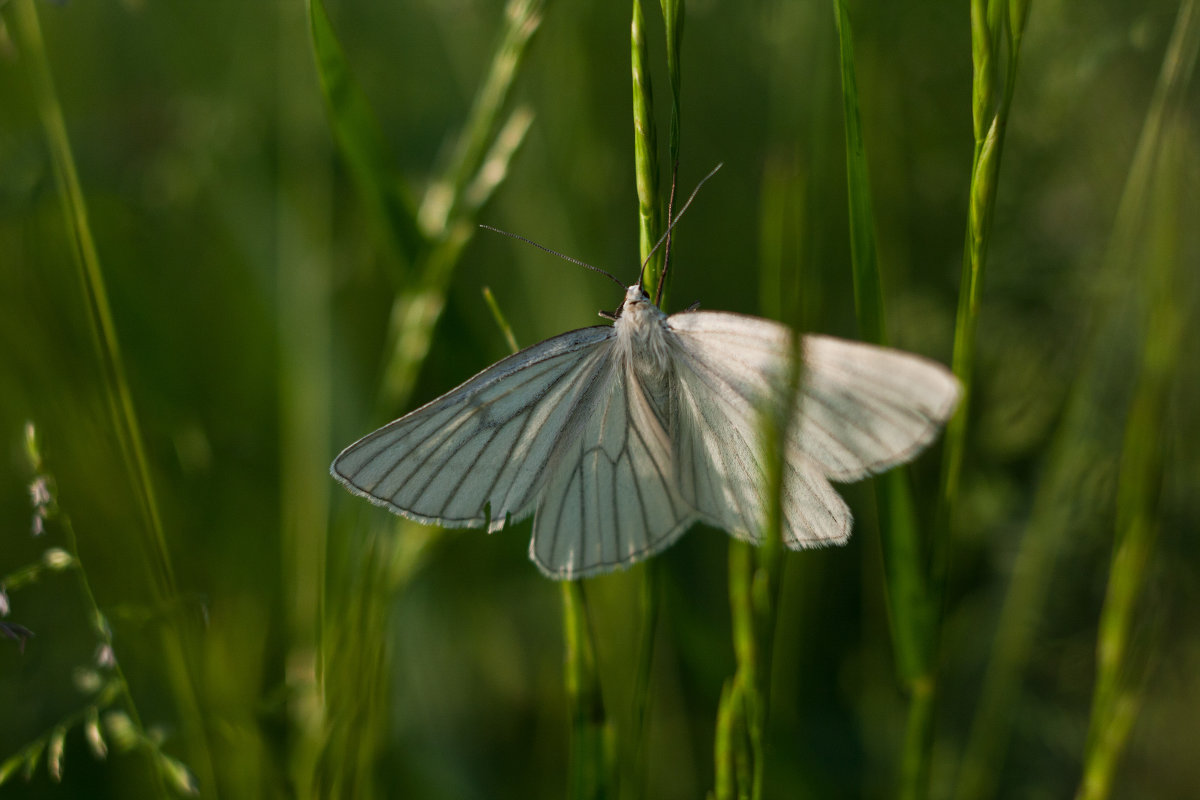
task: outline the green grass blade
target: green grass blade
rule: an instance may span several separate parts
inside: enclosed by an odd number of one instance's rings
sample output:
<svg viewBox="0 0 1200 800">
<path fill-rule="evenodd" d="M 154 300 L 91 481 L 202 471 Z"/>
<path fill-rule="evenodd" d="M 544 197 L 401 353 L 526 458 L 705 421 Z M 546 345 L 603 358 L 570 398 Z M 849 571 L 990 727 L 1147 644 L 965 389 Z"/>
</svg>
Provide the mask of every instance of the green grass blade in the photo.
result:
<svg viewBox="0 0 1200 800">
<path fill-rule="evenodd" d="M 651 257 L 651 252 L 664 227 L 660 190 L 657 133 L 649 61 L 649 46 L 645 36 L 645 19 L 641 0 L 632 3 L 631 29 L 632 114 L 634 129 L 635 173 L 638 201 L 639 261 L 649 260 L 642 278 L 646 287 L 657 287 L 663 276 L 664 254 L 662 248 Z M 642 797 L 645 791 L 647 762 L 647 724 L 652 698 L 651 677 L 659 617 L 661 586 L 661 568 L 654 559 L 640 570 L 640 609 L 638 635 L 638 656 L 634 678 L 630 739 L 632 750 L 632 774 L 628 780 L 630 797 Z"/>
<path fill-rule="evenodd" d="M 662 203 L 659 186 L 658 148 L 651 80 L 649 70 L 649 50 L 645 35 L 645 21 L 641 0 L 634 0 L 632 9 L 631 36 L 635 170 L 638 197 L 639 251 L 641 260 L 648 258 L 662 230 Z M 647 265 L 643 279 L 646 286 L 656 286 L 662 274 L 662 254 L 660 249 Z"/>
<path fill-rule="evenodd" d="M 353 177 L 374 231 L 385 251 L 396 265 L 401 281 L 424 247 L 423 237 L 417 226 L 415 209 L 401 177 L 397 172 L 369 100 L 356 80 L 330 22 L 322 0 L 308 0 L 309 31 L 319 79 L 333 135 Z"/>
<path fill-rule="evenodd" d="M 956 324 L 952 367 L 962 386 L 962 395 L 956 412 L 947 425 L 939 490 L 937 524 L 932 544 L 931 565 L 934 598 L 942 598 L 949 567 L 952 522 L 959 493 L 959 486 L 966 445 L 966 429 L 973 391 L 972 378 L 981 287 L 995 205 L 999 169 L 1018 70 L 1022 29 L 1009 29 L 1006 40 L 1009 46 L 1002 97 L 989 117 L 986 111 L 992 107 L 998 71 L 994 69 L 994 50 L 1002 28 L 1013 22 L 1023 25 L 1028 15 L 1028 1 L 1024 0 L 1008 15 L 987 12 L 979 0 L 973 0 L 971 8 L 972 46 L 975 75 L 972 92 L 973 116 L 979 119 L 975 126 L 975 146 L 969 194 L 968 221 Z M 988 30 L 980 29 L 980 19 L 988 18 Z"/>
<path fill-rule="evenodd" d="M 614 730 L 607 720 L 596 666 L 595 653 L 582 581 L 561 581 L 560 585 L 564 614 L 564 638 L 566 650 L 565 678 L 571 729 L 568 788 L 567 797 L 571 800 L 599 800 L 616 795 L 613 783 L 613 755 L 616 751 Z"/>
<path fill-rule="evenodd" d="M 947 425 L 939 486 L 936 521 L 930 556 L 931 595 L 935 617 L 934 637 L 940 636 L 946 583 L 948 578 L 952 539 L 952 525 L 959 496 L 959 486 L 966 448 L 966 434 L 973 389 L 972 379 L 981 287 L 995 207 L 998 174 L 1019 64 L 1021 29 L 1008 29 L 1012 21 L 1024 26 L 1028 5 L 1006 14 L 998 2 L 972 1 L 970 10 L 973 69 L 972 108 L 975 144 L 969 192 L 968 219 L 956 321 L 952 367 L 963 392 L 956 412 Z M 996 61 L 1002 39 L 1008 47 L 1002 95 L 996 100 L 999 79 Z"/>
<path fill-rule="evenodd" d="M 664 21 L 666 44 L 666 55 L 672 103 L 668 135 L 668 152 L 671 165 L 673 183 L 678 166 L 680 150 L 682 73 L 681 66 L 681 56 L 685 11 L 684 0 L 659 0 Z"/>
<path fill-rule="evenodd" d="M 17 44 L 26 63 L 51 158 L 71 246 L 86 301 L 92 337 L 102 369 L 109 415 L 142 517 L 141 546 L 154 601 L 158 608 L 169 608 L 178 596 L 177 584 L 146 456 L 139 421 L 135 410 L 85 202 L 33 0 L 15 0 L 12 4 Z M 186 639 L 174 626 L 164 625 L 161 632 L 162 650 L 175 699 L 178 704 L 188 738 L 190 762 L 201 778 L 201 785 L 215 791 L 215 775 L 190 664 Z"/>
</svg>

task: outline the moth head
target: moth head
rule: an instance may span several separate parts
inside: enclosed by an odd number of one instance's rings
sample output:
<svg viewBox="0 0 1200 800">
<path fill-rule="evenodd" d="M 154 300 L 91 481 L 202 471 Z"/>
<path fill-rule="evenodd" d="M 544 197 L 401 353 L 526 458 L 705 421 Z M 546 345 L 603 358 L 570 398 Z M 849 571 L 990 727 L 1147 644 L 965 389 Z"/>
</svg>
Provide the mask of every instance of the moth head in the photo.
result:
<svg viewBox="0 0 1200 800">
<path fill-rule="evenodd" d="M 624 300 L 615 312 L 608 312 L 603 310 L 599 312 L 601 317 L 614 321 L 626 316 L 631 312 L 653 306 L 651 299 L 638 283 L 627 288 Z"/>
<path fill-rule="evenodd" d="M 640 283 L 628 287 L 626 291 L 626 295 L 622 305 L 622 309 L 639 304 L 650 304 L 650 298 L 643 288 Z"/>
</svg>

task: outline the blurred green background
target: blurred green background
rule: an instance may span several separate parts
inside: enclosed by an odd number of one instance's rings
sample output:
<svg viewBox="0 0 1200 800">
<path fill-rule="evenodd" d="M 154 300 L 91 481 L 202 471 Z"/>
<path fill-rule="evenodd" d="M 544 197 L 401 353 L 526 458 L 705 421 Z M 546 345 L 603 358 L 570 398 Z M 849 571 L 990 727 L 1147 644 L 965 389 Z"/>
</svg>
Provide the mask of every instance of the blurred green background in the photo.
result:
<svg viewBox="0 0 1200 800">
<path fill-rule="evenodd" d="M 100 638 L 75 566 L 8 590 L 8 621 L 36 633 L 24 646 L 0 638 L 0 762 L 65 724 L 61 781 L 52 780 L 41 752 L 27 784 L 17 775 L 0 789 L 5 797 L 136 797 L 171 789 L 162 753 L 185 763 L 209 796 L 282 797 L 297 793 L 430 798 L 563 797 L 568 735 L 559 590 L 527 561 L 529 522 L 495 535 L 428 532 L 347 495 L 326 474 L 332 455 L 359 436 L 457 384 L 508 352 L 480 290 L 489 285 L 522 345 L 591 323 L 621 299 L 607 280 L 504 238 L 451 225 L 439 279 L 406 283 L 405 243 L 388 245 L 328 122 L 304 3 L 9 2 L 0 46 L 0 578 L 69 545 L 66 516 L 129 690 L 108 711 L 137 712 L 149 744 L 120 753 L 120 718 L 97 710 L 109 757 L 93 757 L 87 712 L 113 668 L 96 664 Z M 1200 797 L 1195 738 L 1200 711 L 1200 375 L 1195 357 L 1200 241 L 1200 99 L 1191 83 L 1197 26 L 1194 3 L 1033 1 L 1025 34 L 980 305 L 975 385 L 946 605 L 932 769 L 932 796 L 1067 797 L 1079 786 L 1095 686 L 1097 639 L 1130 451 L 1148 452 L 1146 522 L 1155 532 L 1126 655 L 1131 733 L 1112 788 L 1118 798 Z M 678 228 L 668 312 L 691 304 L 756 314 L 800 284 L 805 325 L 854 339 L 842 104 L 832 3 L 687 2 L 682 65 L 681 190 L 724 161 Z M 966 2 L 849 3 L 890 341 L 949 364 L 954 334 L 973 146 L 971 29 Z M 878 528 L 870 485 L 842 487 L 858 521 L 848 547 L 787 555 L 780 599 L 767 744 L 767 797 L 891 797 L 895 790 L 907 702 L 894 666 Z M 627 3 L 548 3 L 502 110 L 533 116 L 502 183 L 470 217 L 529 237 L 634 281 L 638 258 Z M 329 19 L 412 199 L 447 166 L 505 25 L 501 2 L 328 2 Z M 725 534 L 699 526 L 660 558 L 662 596 L 648 718 L 647 797 L 697 798 L 712 788 L 715 716 L 723 682 L 732 672 Z M 78 171 L 174 576 L 168 593 L 147 554 L 146 525 L 109 411 L 105 379 L 38 109 L 37 72 L 18 25 L 35 9 Z M 605 704 L 626 760 L 642 567 L 586 583 Z M 975 795 L 961 777 L 1006 601 L 1021 644 L 1010 681 L 993 687 L 1004 720 L 984 725 L 997 744 Z M 389 317 L 415 318 L 445 304 L 424 357 L 386 388 Z M 34 422 L 59 509 L 34 538 L 25 422 Z M 645 9 L 659 132 L 666 137 L 668 94 L 661 15 L 653 3 Z M 941 445 L 911 468 L 920 520 L 933 524 Z M 1155 411 L 1130 415 L 1147 380 L 1157 389 Z M 783 280 L 761 273 L 771 247 L 782 253 Z M 1174 81 L 1165 100 L 1154 99 L 1165 61 Z"/>
</svg>

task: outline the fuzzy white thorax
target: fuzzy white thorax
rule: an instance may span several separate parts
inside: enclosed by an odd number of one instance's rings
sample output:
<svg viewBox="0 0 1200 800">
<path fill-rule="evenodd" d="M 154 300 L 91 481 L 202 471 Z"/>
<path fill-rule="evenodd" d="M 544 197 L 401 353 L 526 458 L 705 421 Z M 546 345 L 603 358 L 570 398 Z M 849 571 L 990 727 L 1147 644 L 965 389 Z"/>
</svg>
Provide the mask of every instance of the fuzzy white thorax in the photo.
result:
<svg viewBox="0 0 1200 800">
<path fill-rule="evenodd" d="M 617 341 L 623 355 L 633 363 L 637 363 L 662 374 L 666 371 L 669 359 L 664 324 L 667 317 L 650 299 L 641 286 L 636 284 L 628 288 L 618 318 L 614 324 L 617 334 Z"/>
</svg>

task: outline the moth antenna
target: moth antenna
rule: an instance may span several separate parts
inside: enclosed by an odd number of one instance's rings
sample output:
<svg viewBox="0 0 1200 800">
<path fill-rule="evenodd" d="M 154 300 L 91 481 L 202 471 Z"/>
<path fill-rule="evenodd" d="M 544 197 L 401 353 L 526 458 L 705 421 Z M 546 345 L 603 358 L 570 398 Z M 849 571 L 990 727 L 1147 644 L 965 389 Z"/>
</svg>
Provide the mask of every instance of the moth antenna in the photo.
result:
<svg viewBox="0 0 1200 800">
<path fill-rule="evenodd" d="M 624 290 L 624 284 L 609 272 L 576 258 L 567 255 L 540 244 L 526 237 L 484 224 L 479 224 L 479 227 L 526 243 L 547 253 L 606 276 Z"/>
<path fill-rule="evenodd" d="M 690 206 L 702 186 L 722 168 L 723 162 L 717 164 L 706 176 L 699 181 L 678 213 L 670 223 L 665 231 L 642 263 L 639 273 L 638 285 L 641 285 L 645 269 L 653 255 L 667 240 L 672 230 Z M 656 294 L 660 300 L 663 283 L 660 281 L 658 290 Z M 664 266 L 664 278 L 667 271 Z M 672 199 L 674 194 L 674 187 L 672 193 Z M 657 298 L 655 304 L 659 304 Z"/>
</svg>

